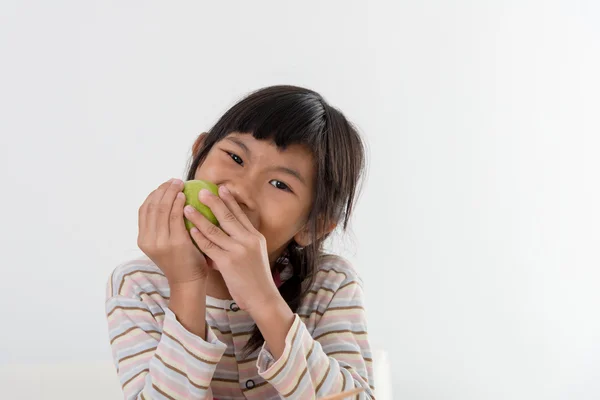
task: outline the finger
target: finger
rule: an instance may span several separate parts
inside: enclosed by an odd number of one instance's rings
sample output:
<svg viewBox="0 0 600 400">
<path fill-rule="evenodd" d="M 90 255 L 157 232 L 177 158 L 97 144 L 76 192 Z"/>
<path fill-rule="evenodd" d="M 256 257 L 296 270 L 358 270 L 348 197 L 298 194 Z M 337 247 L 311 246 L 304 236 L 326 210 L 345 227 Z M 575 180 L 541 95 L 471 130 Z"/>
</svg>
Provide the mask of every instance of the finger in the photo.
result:
<svg viewBox="0 0 600 400">
<path fill-rule="evenodd" d="M 161 200 L 163 196 L 165 191 L 171 184 L 171 179 L 169 181 L 162 183 L 157 189 L 153 191 L 149 197 L 149 202 L 147 206 L 146 220 L 147 224 L 147 232 L 156 235 L 158 234 L 157 229 L 159 228 L 158 221 L 158 215 L 159 215 L 168 211 L 160 208 L 161 206 Z"/>
<path fill-rule="evenodd" d="M 140 207 L 138 211 L 138 224 L 139 234 L 146 233 L 147 223 L 147 214 L 148 206 L 150 202 L 153 192 L 149 195 L 148 195 L 143 203 Z"/>
<path fill-rule="evenodd" d="M 178 179 L 172 179 L 169 185 L 167 185 L 164 191 L 158 207 L 159 212 L 156 217 L 157 217 L 158 241 L 167 241 L 170 237 L 170 219 L 175 199 L 178 193 L 183 190 L 183 182 Z"/>
<path fill-rule="evenodd" d="M 191 206 L 186 206 L 184 209 L 185 216 L 197 227 L 204 236 L 216 245 L 225 250 L 231 249 L 236 243 L 234 239 L 226 234 L 223 230 L 212 223 L 203 215 Z"/>
<path fill-rule="evenodd" d="M 186 198 L 184 193 L 180 191 L 176 195 L 176 197 L 171 211 L 169 225 L 170 223 L 170 235 L 174 240 L 181 239 L 185 237 L 190 236 L 186 228 L 184 220 L 183 211 L 184 205 L 185 207 Z"/>
<path fill-rule="evenodd" d="M 231 193 L 226 186 L 219 186 L 219 193 L 220 197 L 225 204 L 228 208 L 234 215 L 241 225 L 247 230 L 251 232 L 255 232 L 255 229 L 248 217 L 241 208 Z"/>
<path fill-rule="evenodd" d="M 190 231 L 190 235 L 199 248 L 205 255 L 213 260 L 218 259 L 221 254 L 222 254 L 223 250 L 210 240 L 197 228 L 193 227 Z"/>
<path fill-rule="evenodd" d="M 201 202 L 208 206 L 218 220 L 222 230 L 231 236 L 238 238 L 247 233 L 247 229 L 243 226 L 234 213 L 227 206 L 222 199 L 205 189 L 202 189 L 199 194 Z"/>
</svg>

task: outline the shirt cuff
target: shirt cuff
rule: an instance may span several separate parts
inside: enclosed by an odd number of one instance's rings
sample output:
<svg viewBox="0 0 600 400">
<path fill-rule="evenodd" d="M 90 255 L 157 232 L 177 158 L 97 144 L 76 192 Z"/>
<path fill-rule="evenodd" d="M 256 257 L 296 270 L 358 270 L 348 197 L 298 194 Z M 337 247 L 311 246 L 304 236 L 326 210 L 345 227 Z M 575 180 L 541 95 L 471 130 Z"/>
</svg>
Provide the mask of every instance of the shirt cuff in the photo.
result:
<svg viewBox="0 0 600 400">
<path fill-rule="evenodd" d="M 163 333 L 179 342 L 186 349 L 201 359 L 215 364 L 219 362 L 227 347 L 227 345 L 220 341 L 214 333 L 208 323 L 206 323 L 206 340 L 188 331 L 177 319 L 174 313 L 169 309 L 165 307 L 165 318 L 163 328 Z"/>
<path fill-rule="evenodd" d="M 286 336 L 284 350 L 280 358 L 276 360 L 270 351 L 266 341 L 264 343 L 258 356 L 256 367 L 257 365 L 259 375 L 269 382 L 282 372 L 288 363 L 288 360 L 293 356 L 292 352 L 298 352 L 298 347 L 293 344 L 299 340 L 299 332 L 304 326 L 300 318 L 297 314 L 294 314 L 294 320 L 292 325 Z"/>
</svg>

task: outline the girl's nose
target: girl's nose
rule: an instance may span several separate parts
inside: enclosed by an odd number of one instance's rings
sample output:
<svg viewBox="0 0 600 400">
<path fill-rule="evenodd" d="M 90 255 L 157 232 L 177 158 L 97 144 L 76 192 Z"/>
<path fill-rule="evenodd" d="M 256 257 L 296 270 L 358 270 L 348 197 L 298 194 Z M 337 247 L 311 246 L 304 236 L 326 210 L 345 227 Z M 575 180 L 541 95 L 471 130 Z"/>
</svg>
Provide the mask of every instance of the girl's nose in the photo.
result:
<svg viewBox="0 0 600 400">
<path fill-rule="evenodd" d="M 229 182 L 225 184 L 242 210 L 244 211 L 255 228 L 258 229 L 258 221 L 259 221 L 255 198 L 255 195 L 252 183 L 248 179 L 240 182 Z"/>
</svg>

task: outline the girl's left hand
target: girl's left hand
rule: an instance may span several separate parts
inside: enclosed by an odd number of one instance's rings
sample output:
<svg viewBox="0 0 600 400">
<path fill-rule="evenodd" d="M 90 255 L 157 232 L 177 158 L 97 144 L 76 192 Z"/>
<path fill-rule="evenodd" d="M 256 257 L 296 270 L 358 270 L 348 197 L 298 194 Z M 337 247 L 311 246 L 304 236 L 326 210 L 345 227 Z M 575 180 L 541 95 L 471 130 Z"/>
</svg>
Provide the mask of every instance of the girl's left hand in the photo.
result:
<svg viewBox="0 0 600 400">
<path fill-rule="evenodd" d="M 190 233 L 200 249 L 204 253 L 213 261 L 213 267 L 221 273 L 233 299 L 241 309 L 251 312 L 264 308 L 280 296 L 272 277 L 265 237 L 256 230 L 233 196 L 225 186 L 220 186 L 219 191 L 219 197 L 204 189 L 200 193 L 200 201 L 209 207 L 220 223 L 220 227 L 215 226 L 196 210 L 188 206 L 184 209 L 186 216 L 198 229 L 192 228 Z"/>
</svg>

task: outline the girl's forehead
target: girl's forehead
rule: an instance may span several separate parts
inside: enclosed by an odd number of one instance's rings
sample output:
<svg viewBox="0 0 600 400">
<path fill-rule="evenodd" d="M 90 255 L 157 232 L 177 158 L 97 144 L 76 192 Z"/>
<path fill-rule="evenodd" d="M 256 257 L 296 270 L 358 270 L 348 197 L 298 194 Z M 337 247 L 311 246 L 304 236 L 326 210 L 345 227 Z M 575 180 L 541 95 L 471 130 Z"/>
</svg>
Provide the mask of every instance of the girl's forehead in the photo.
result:
<svg viewBox="0 0 600 400">
<path fill-rule="evenodd" d="M 261 139 L 257 139 L 250 133 L 232 132 L 221 140 L 236 145 L 242 150 L 251 153 L 254 151 L 266 150 L 267 148 L 282 155 L 309 158 L 307 161 L 311 161 L 313 156 L 313 152 L 306 144 L 294 143 L 284 146 L 278 146 L 273 138 Z"/>
</svg>

